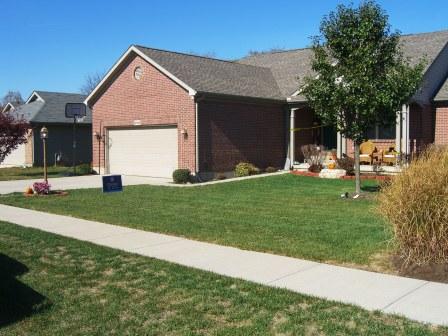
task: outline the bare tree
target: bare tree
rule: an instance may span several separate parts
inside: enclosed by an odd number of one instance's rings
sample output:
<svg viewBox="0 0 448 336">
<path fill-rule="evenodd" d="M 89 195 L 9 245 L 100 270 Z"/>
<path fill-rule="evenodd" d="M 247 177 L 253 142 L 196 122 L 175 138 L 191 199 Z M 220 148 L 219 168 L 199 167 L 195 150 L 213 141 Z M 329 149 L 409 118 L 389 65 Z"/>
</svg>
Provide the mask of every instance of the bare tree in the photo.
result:
<svg viewBox="0 0 448 336">
<path fill-rule="evenodd" d="M 286 49 L 282 47 L 275 47 L 265 50 L 258 51 L 254 50 L 249 50 L 248 55 L 246 56 L 251 56 L 265 54 L 279 52 L 285 51 Z"/>
<path fill-rule="evenodd" d="M 0 110 L 2 110 L 4 106 L 8 104 L 9 103 L 13 104 L 15 106 L 20 105 L 24 103 L 24 99 L 23 99 L 21 94 L 19 91 L 15 91 L 9 90 L 2 99 L 0 103 Z"/>
<path fill-rule="evenodd" d="M 202 52 L 204 53 L 193 51 L 188 51 L 187 54 L 203 57 L 210 58 L 215 58 L 217 57 L 216 52 L 212 51 Z"/>
<path fill-rule="evenodd" d="M 81 86 L 80 91 L 81 93 L 86 95 L 90 94 L 102 79 L 104 76 L 104 72 L 97 72 L 86 75 L 84 84 Z"/>
</svg>

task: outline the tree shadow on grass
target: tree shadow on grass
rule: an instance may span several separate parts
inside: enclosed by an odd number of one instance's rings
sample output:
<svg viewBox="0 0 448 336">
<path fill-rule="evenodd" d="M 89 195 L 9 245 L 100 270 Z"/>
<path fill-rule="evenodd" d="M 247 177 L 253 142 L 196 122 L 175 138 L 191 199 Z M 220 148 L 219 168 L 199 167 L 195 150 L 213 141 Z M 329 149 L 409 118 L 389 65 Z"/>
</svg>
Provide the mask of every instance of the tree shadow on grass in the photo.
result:
<svg viewBox="0 0 448 336">
<path fill-rule="evenodd" d="M 362 186 L 361 189 L 363 192 L 379 192 L 381 188 L 379 185 L 365 185 L 367 186 Z"/>
<path fill-rule="evenodd" d="M 0 254 L 0 328 L 16 322 L 24 318 L 40 312 L 46 309 L 50 306 L 49 302 L 46 297 L 37 292 L 33 289 L 20 281 L 16 277 L 25 273 L 28 272 L 28 268 L 23 264 L 1 253 Z"/>
</svg>

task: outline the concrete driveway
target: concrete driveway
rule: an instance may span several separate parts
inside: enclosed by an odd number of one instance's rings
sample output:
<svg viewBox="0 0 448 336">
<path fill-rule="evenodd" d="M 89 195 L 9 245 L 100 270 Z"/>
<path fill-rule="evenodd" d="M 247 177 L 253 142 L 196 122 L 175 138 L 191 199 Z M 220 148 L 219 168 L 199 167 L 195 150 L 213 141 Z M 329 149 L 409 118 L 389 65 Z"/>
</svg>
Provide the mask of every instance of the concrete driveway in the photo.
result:
<svg viewBox="0 0 448 336">
<path fill-rule="evenodd" d="M 102 180 L 100 175 L 90 175 L 88 176 L 62 177 L 58 178 L 50 178 L 49 182 L 53 190 L 63 190 L 89 188 L 102 188 Z M 0 181 L 0 194 L 6 194 L 16 192 L 24 192 L 27 187 L 32 185 L 35 181 L 42 181 L 42 177 L 38 179 L 4 181 Z M 171 179 L 165 178 L 142 177 L 138 176 L 127 176 L 122 176 L 124 186 L 133 185 L 140 185 L 144 184 L 153 185 L 173 185 Z"/>
</svg>

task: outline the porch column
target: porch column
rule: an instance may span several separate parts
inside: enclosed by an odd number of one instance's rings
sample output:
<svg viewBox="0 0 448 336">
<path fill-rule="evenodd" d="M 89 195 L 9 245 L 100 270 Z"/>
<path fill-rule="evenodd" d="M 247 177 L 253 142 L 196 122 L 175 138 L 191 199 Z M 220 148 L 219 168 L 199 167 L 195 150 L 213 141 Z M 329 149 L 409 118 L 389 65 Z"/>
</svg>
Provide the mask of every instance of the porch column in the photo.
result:
<svg viewBox="0 0 448 336">
<path fill-rule="evenodd" d="M 337 156 L 338 158 L 342 158 L 345 153 L 346 155 L 346 138 L 339 132 L 337 132 Z"/>
<path fill-rule="evenodd" d="M 290 162 L 291 168 L 293 168 L 295 160 L 295 130 L 294 132 L 295 124 L 295 116 L 296 110 L 299 108 L 291 108 L 290 119 L 290 135 L 289 140 L 290 144 L 289 149 L 290 147 L 290 154 L 289 152 Z"/>
<path fill-rule="evenodd" d="M 402 121 L 401 123 L 402 117 L 402 111 L 397 111 L 396 122 L 396 132 L 395 147 L 396 151 L 401 153 L 401 137 Z"/>
<path fill-rule="evenodd" d="M 402 109 L 402 130 L 401 135 L 402 133 L 401 144 L 401 152 L 405 155 L 406 159 L 410 151 L 409 136 L 409 105 L 403 104 Z"/>
</svg>

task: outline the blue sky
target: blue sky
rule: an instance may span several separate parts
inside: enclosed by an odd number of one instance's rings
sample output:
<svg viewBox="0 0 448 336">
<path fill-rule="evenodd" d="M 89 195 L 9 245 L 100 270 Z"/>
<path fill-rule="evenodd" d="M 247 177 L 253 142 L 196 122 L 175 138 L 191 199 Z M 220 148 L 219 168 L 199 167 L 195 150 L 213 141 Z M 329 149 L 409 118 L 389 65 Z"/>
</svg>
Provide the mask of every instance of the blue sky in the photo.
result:
<svg viewBox="0 0 448 336">
<path fill-rule="evenodd" d="M 87 74 L 107 70 L 132 43 L 158 48 L 184 52 L 213 53 L 219 58 L 232 59 L 242 57 L 250 50 L 265 50 L 273 47 L 286 48 L 301 48 L 309 45 L 309 37 L 318 33 L 318 28 L 321 17 L 335 8 L 338 3 L 348 3 L 347 1 L 319 0 L 312 1 L 300 0 L 255 1 L 251 0 L 198 1 L 157 1 L 55 0 L 1 0 L 0 5 L 1 20 L 0 25 L 0 98 L 9 90 L 19 90 L 25 98 L 35 89 L 52 91 L 77 92 L 82 85 Z M 448 29 L 448 0 L 420 1 L 415 0 L 399 1 L 378 1 L 388 13 L 393 27 L 405 33 L 425 32 Z"/>
</svg>

